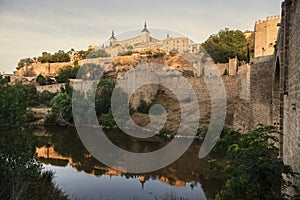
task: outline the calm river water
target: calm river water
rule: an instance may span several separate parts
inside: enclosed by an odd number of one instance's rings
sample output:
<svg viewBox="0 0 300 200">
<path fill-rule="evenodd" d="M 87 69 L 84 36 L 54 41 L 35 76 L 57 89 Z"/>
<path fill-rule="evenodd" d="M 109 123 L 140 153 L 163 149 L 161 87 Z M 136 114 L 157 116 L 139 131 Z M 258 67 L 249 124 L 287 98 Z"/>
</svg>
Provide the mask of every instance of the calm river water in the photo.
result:
<svg viewBox="0 0 300 200">
<path fill-rule="evenodd" d="M 98 161 L 85 149 L 80 140 L 75 129 L 71 128 L 54 127 L 44 130 L 34 130 L 35 135 L 38 137 L 38 145 L 36 149 L 39 161 L 41 162 L 46 170 L 51 170 L 55 172 L 54 182 L 73 199 L 126 200 L 169 199 L 187 199 L 191 200 L 208 199 L 212 199 L 216 193 L 221 188 L 222 180 L 212 179 L 209 175 L 209 169 L 207 163 L 208 159 L 217 157 L 219 156 L 211 154 L 205 159 L 198 159 L 198 153 L 202 143 L 196 140 L 180 159 L 168 166 L 160 170 L 149 173 L 141 174 L 132 174 L 118 171 L 108 167 Z M 129 151 L 140 152 L 151 151 L 165 146 L 171 140 L 166 138 L 156 136 L 148 139 L 138 139 L 130 137 L 119 131 L 106 131 L 107 137 L 117 145 Z"/>
</svg>

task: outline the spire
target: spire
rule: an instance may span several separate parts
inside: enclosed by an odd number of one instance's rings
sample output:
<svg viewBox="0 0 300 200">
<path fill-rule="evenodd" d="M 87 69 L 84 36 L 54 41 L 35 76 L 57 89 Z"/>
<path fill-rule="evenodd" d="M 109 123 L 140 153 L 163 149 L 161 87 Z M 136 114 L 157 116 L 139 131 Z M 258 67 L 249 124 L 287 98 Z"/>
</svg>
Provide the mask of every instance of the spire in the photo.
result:
<svg viewBox="0 0 300 200">
<path fill-rule="evenodd" d="M 167 38 L 169 38 L 170 37 L 168 32 L 167 34 Z"/>
<path fill-rule="evenodd" d="M 147 25 L 145 21 L 144 25 L 144 29 L 140 32 L 144 33 L 142 32 L 146 32 L 150 33 L 148 29 L 147 30 Z"/>
<path fill-rule="evenodd" d="M 116 40 L 114 33 L 114 31 L 112 31 L 112 37 L 111 35 L 110 39 L 115 39 Z"/>
</svg>

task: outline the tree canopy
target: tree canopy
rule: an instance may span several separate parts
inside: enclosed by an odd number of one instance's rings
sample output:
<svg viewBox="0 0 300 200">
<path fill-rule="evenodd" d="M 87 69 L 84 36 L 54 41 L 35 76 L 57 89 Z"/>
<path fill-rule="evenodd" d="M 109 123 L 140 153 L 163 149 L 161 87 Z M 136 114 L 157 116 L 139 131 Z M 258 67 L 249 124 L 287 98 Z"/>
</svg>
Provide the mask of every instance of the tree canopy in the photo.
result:
<svg viewBox="0 0 300 200">
<path fill-rule="evenodd" d="M 43 52 L 42 55 L 43 56 L 38 57 L 37 60 L 42 63 L 47 63 L 64 62 L 69 62 L 70 60 L 69 54 L 64 52 L 63 50 L 59 50 L 59 51 L 53 54 L 47 52 Z"/>
<path fill-rule="evenodd" d="M 103 57 L 107 57 L 111 56 L 104 50 L 102 49 L 98 49 L 93 51 L 88 52 L 89 54 L 85 56 L 88 58 L 94 58 Z"/>
<path fill-rule="evenodd" d="M 25 59 L 21 59 L 18 63 L 17 69 L 19 69 L 25 66 L 29 66 L 30 65 L 35 61 L 31 58 L 23 58 Z"/>
<path fill-rule="evenodd" d="M 0 154 L 0 199 L 67 199 L 64 195 L 51 184 L 52 179 L 47 176 L 51 174 L 51 172 L 41 174 L 41 165 L 36 161 L 35 154 L 35 138 L 31 132 L 25 129 L 25 124 L 27 121 L 28 112 L 27 108 L 30 104 L 29 100 L 30 98 L 26 87 L 23 87 L 19 85 L 13 86 L 8 85 L 6 80 L 0 75 Z"/>
<path fill-rule="evenodd" d="M 55 78 L 58 83 L 64 83 L 68 82 L 70 78 L 71 78 L 75 79 L 77 75 L 77 73 L 80 67 L 78 65 L 74 66 L 74 67 L 70 65 L 66 65 L 59 69 L 58 74 Z"/>
<path fill-rule="evenodd" d="M 202 45 L 202 46 L 210 55 L 214 61 L 214 62 L 219 63 L 227 63 L 229 58 L 232 58 L 237 57 L 240 61 L 245 60 L 243 61 L 247 61 L 247 57 L 248 49 L 247 40 L 244 35 L 242 31 L 236 30 L 222 30 L 217 33 L 219 34 L 211 35 Z"/>
</svg>

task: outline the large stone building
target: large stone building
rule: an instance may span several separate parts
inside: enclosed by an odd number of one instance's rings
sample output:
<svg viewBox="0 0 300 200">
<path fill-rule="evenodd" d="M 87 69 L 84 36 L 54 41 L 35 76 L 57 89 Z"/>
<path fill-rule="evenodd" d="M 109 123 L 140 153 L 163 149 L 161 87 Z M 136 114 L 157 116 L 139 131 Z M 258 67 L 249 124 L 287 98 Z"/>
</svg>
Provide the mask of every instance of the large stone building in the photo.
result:
<svg viewBox="0 0 300 200">
<path fill-rule="evenodd" d="M 167 33 L 167 38 L 163 40 L 159 40 L 155 38 L 151 37 L 150 32 L 147 27 L 146 22 L 141 32 L 138 36 L 120 41 L 117 40 L 113 30 L 111 36 L 109 40 L 109 45 L 102 48 L 113 57 L 117 56 L 119 53 L 127 51 L 132 49 L 140 51 L 150 50 L 153 49 L 168 52 L 172 50 L 176 50 L 180 53 L 188 52 L 191 53 L 198 53 L 200 50 L 200 44 L 193 43 L 189 38 L 185 37 L 174 37 L 176 38 L 171 37 Z"/>
<path fill-rule="evenodd" d="M 277 40 L 277 36 L 279 28 L 278 25 L 281 21 L 280 16 L 271 16 L 266 18 L 266 20 L 260 20 L 255 23 L 255 57 L 258 57 L 271 55 L 274 53 L 274 49 L 275 41 Z"/>
</svg>

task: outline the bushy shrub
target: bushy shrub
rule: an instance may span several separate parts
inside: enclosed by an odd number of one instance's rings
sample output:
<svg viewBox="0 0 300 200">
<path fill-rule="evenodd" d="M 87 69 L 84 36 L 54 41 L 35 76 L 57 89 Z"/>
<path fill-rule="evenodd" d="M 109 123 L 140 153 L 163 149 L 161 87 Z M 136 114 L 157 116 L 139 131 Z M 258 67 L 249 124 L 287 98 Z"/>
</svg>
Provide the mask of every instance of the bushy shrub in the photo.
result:
<svg viewBox="0 0 300 200">
<path fill-rule="evenodd" d="M 299 198 L 299 196 L 293 197 L 288 194 L 286 190 L 288 188 L 295 189 L 296 192 L 299 192 L 295 185 L 283 177 L 297 177 L 298 175 L 288 166 L 284 164 L 281 158 L 278 158 L 279 151 L 277 147 L 279 141 L 278 138 L 278 132 L 269 126 L 262 126 L 262 127 L 244 134 L 236 130 L 229 130 L 223 133 L 223 135 L 219 140 L 215 150 L 225 152 L 227 161 L 210 160 L 209 163 L 215 173 L 222 176 L 227 179 L 225 184 L 222 189 L 216 197 L 216 199 L 267 199 L 265 200 Z"/>
</svg>

